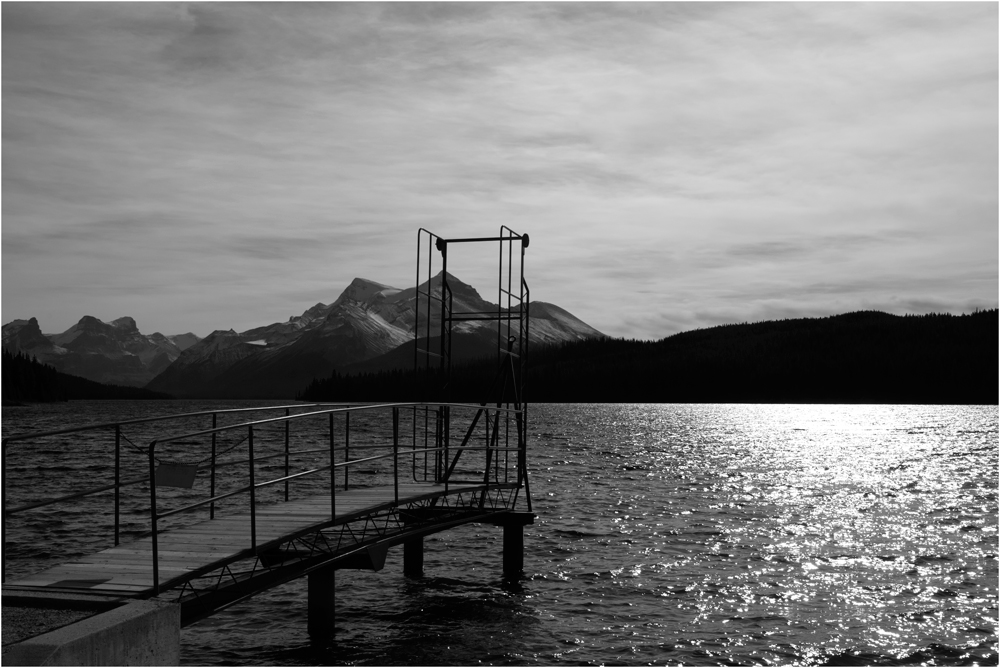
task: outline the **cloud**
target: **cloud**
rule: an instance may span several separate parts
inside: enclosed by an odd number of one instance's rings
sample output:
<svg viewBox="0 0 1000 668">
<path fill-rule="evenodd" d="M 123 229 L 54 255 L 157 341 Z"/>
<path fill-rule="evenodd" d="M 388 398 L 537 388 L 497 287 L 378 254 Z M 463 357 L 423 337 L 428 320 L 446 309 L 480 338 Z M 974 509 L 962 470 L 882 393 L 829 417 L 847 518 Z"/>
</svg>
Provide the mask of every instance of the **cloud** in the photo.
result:
<svg viewBox="0 0 1000 668">
<path fill-rule="evenodd" d="M 148 308 L 157 330 L 206 330 L 264 324 L 266 313 L 288 314 L 333 297 L 358 274 L 405 288 L 411 280 L 416 230 L 422 226 L 446 236 L 492 235 L 502 223 L 533 236 L 527 259 L 533 297 L 559 304 L 609 334 L 656 338 L 681 328 L 788 313 L 820 314 L 866 306 L 900 309 L 925 303 L 996 304 L 998 139 L 996 6 L 991 4 L 871 3 L 193 3 L 7 3 L 3 11 L 3 248 L 5 320 L 44 311 L 75 323 L 82 291 L 92 312 L 116 312 L 136 284 L 135 309 Z M 463 279 L 492 280 L 485 261 L 471 260 Z M 171 325 L 192 313 L 197 323 Z"/>
</svg>

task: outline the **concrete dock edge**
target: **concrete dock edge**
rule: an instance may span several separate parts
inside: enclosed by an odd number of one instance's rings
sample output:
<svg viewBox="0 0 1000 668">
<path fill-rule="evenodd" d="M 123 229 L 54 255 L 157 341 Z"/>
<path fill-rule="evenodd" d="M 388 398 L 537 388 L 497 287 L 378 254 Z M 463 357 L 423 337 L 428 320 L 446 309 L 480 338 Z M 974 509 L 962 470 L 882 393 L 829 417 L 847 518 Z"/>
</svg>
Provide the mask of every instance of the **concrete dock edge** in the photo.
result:
<svg viewBox="0 0 1000 668">
<path fill-rule="evenodd" d="M 162 666 L 178 665 L 180 661 L 180 605 L 175 602 L 153 599 L 132 602 L 55 630 L 3 648 L 2 663 L 6 666 Z"/>
</svg>

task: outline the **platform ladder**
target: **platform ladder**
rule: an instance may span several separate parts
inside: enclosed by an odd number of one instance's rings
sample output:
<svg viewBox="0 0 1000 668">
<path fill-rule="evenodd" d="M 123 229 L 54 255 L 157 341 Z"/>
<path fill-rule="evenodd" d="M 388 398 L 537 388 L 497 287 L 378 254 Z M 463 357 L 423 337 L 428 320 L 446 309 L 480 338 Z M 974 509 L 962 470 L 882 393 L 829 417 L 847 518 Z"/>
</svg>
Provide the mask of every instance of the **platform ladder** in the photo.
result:
<svg viewBox="0 0 1000 668">
<path fill-rule="evenodd" d="M 531 506 L 527 485 L 526 450 L 528 412 L 525 400 L 525 375 L 529 342 L 529 318 L 530 289 L 524 277 L 524 255 L 529 243 L 529 235 L 516 233 L 507 226 L 501 226 L 498 237 L 444 238 L 423 228 L 418 230 L 415 317 L 414 371 L 429 379 L 424 385 L 437 401 L 450 401 L 453 354 L 453 332 L 458 323 L 470 321 L 496 322 L 496 372 L 491 385 L 482 395 L 481 405 L 515 410 L 519 412 L 488 415 L 495 443 L 503 432 L 505 439 L 510 439 L 512 426 L 518 446 L 518 478 L 524 486 L 529 510 Z M 491 244 L 497 245 L 496 302 L 494 311 L 456 311 L 448 270 L 449 252 L 459 252 L 464 244 Z M 455 469 L 458 456 L 450 461 L 446 449 L 434 467 L 436 481 L 447 483 Z M 438 432 L 445 449 L 450 439 L 448 411 L 444 406 L 436 417 L 441 427 Z M 481 415 L 477 415 L 469 430 L 470 434 Z"/>
</svg>

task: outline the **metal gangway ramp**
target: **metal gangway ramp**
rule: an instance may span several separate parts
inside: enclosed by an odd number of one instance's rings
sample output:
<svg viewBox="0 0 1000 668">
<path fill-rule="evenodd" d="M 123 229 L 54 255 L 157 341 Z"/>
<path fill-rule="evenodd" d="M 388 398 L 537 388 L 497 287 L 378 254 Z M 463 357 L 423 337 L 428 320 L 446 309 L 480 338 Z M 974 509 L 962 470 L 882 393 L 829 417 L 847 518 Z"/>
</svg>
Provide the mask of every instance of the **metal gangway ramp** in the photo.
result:
<svg viewBox="0 0 1000 668">
<path fill-rule="evenodd" d="M 520 245 L 522 256 L 517 310 L 499 309 L 496 375 L 483 384 L 489 387 L 480 403 L 429 401 L 371 404 L 301 404 L 198 411 L 8 436 L 3 439 L 3 602 L 79 596 L 118 602 L 153 598 L 177 602 L 182 627 L 297 577 L 309 576 L 309 622 L 331 604 L 312 596 L 337 568 L 381 569 L 388 548 L 404 545 L 404 571 L 418 574 L 422 568 L 422 539 L 427 535 L 474 521 L 504 527 L 503 573 L 516 577 L 523 566 L 521 527 L 534 521 L 527 479 L 527 409 L 522 400 L 526 340 L 516 345 L 510 322 L 517 320 L 516 332 L 527 337 L 527 287 L 523 280 L 523 250 L 528 240 L 503 229 L 497 242 Z M 447 285 L 419 287 L 428 304 L 437 301 L 437 318 L 428 309 L 420 323 L 449 330 L 460 315 L 451 312 Z M 34 573 L 30 556 L 49 540 L 72 543 L 72 556 Z M 76 522 L 78 537 L 59 534 L 48 520 L 62 512 L 87 518 L 85 530 Z M 439 336 L 435 379 L 448 385 L 450 336 Z M 59 495 L 50 494 L 52 475 L 60 476 Z M 38 453 L 47 453 L 39 466 Z"/>
</svg>

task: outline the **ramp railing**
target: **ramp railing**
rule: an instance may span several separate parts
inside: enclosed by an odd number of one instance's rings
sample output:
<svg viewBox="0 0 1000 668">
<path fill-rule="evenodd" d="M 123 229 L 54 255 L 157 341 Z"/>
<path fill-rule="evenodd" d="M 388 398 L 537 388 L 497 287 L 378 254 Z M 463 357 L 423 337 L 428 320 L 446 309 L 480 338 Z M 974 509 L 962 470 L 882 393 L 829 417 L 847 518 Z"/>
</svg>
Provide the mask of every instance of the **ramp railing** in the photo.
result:
<svg viewBox="0 0 1000 668">
<path fill-rule="evenodd" d="M 261 545 L 257 535 L 256 507 L 290 500 L 293 488 L 297 497 L 330 494 L 330 522 L 335 520 L 338 491 L 361 487 L 393 487 L 395 504 L 399 504 L 400 481 L 429 482 L 448 487 L 459 482 L 512 488 L 511 510 L 527 477 L 523 410 L 470 404 L 420 403 L 352 405 L 314 404 L 196 412 L 13 436 L 3 439 L 3 484 L 4 577 L 6 581 L 8 525 L 13 518 L 36 511 L 51 513 L 55 506 L 87 507 L 95 517 L 107 513 L 104 496 L 111 494 L 114 511 L 114 545 L 119 545 L 124 531 L 136 537 L 145 532 L 152 540 L 153 592 L 160 591 L 158 536 L 164 531 L 190 522 L 190 514 L 202 512 L 207 520 L 221 514 L 250 513 L 247 554 L 256 554 Z M 115 442 L 89 447 L 86 457 L 95 464 L 61 472 L 64 477 L 84 477 L 84 486 L 68 492 L 68 480 L 48 480 L 42 498 L 25 499 L 25 490 L 9 491 L 8 454 L 12 446 L 49 443 L 53 437 L 78 436 L 86 432 L 113 432 Z M 144 423 L 154 423 L 159 432 L 144 446 L 137 446 L 122 429 Z M 172 423 L 211 416 L 211 427 L 164 434 Z M 222 425 L 219 418 L 252 411 L 276 411 L 284 414 Z M 452 422 L 469 418 L 461 440 L 454 442 Z M 27 537 L 30 532 L 19 526 L 19 536 L 28 540 L 55 540 L 36 524 L 43 536 Z M 114 464 L 107 463 L 112 447 Z"/>
<path fill-rule="evenodd" d="M 214 429 L 222 422 L 255 413 L 282 412 L 288 416 L 294 411 L 334 405 L 327 403 L 302 404 L 215 409 L 103 422 L 52 430 L 43 430 L 6 436 L 0 440 L 3 534 L 2 577 L 6 581 L 8 548 L 8 528 L 15 517 L 27 512 L 62 504 L 82 504 L 95 520 L 107 517 L 109 508 L 113 514 L 112 526 L 114 545 L 120 544 L 128 510 L 123 508 L 123 490 L 148 482 L 144 466 L 136 466 L 134 454 L 146 452 L 141 444 L 153 433 L 169 429 L 177 430 L 186 424 L 209 422 Z M 99 470 L 101 483 L 95 487 L 92 483 L 94 470 Z M 214 452 L 217 445 L 214 437 L 211 443 Z"/>
</svg>

